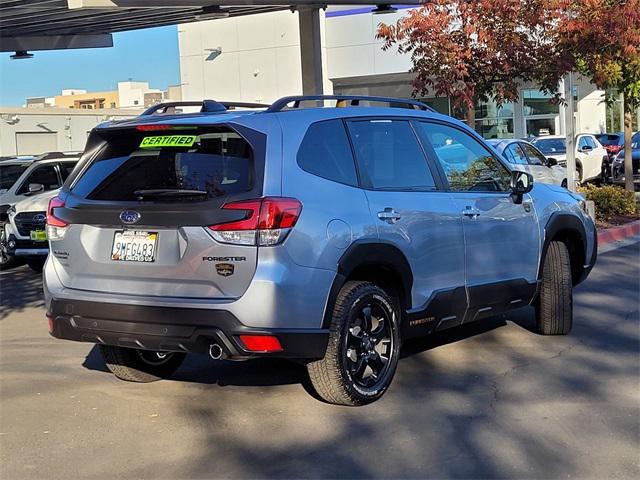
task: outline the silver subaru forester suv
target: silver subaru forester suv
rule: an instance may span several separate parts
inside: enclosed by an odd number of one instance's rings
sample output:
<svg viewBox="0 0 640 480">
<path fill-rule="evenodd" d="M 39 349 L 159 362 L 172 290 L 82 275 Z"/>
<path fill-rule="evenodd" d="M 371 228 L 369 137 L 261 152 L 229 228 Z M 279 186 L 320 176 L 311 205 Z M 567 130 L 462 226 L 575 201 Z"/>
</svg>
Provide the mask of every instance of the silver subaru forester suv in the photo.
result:
<svg viewBox="0 0 640 480">
<path fill-rule="evenodd" d="M 186 102 L 157 105 L 138 118 L 101 124 L 91 132 L 83 157 L 48 210 L 47 229 L 51 250 L 43 275 L 49 330 L 54 337 L 99 344 L 109 370 L 124 380 L 146 382 L 172 375 L 188 352 L 206 353 L 216 360 L 282 356 L 304 362 L 318 395 L 332 404 L 363 405 L 383 396 L 397 368 L 401 341 L 529 305 L 534 306 L 540 334 L 568 334 L 572 325 L 572 287 L 584 280 L 594 265 L 597 251 L 595 230 L 582 198 L 560 187 L 535 183 L 527 172 L 513 172 L 476 133 L 457 120 L 438 114 L 417 101 L 371 97 L 286 97 L 267 107 L 203 101 L 199 113 L 185 113 Z"/>
</svg>

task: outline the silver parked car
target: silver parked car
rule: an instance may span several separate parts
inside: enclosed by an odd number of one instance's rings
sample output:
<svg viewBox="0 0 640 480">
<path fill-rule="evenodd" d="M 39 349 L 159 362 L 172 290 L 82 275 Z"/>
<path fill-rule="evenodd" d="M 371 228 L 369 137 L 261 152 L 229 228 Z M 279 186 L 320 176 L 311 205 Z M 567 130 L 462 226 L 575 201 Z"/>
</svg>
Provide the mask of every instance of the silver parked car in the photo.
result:
<svg viewBox="0 0 640 480">
<path fill-rule="evenodd" d="M 204 100 L 200 114 L 173 114 L 167 105 L 155 107 L 136 119 L 101 124 L 91 132 L 84 156 L 48 209 L 47 230 L 51 251 L 44 269 L 44 289 L 50 333 L 57 338 L 98 343 L 110 370 L 124 380 L 144 382 L 170 376 L 188 352 L 207 353 L 213 358 L 285 357 L 305 362 L 314 389 L 326 402 L 358 406 L 379 399 L 390 385 L 399 361 L 401 341 L 529 305 L 535 305 L 538 332 L 549 335 L 568 334 L 572 326 L 572 287 L 585 279 L 596 262 L 596 231 L 581 198 L 558 186 L 535 183 L 531 174 L 515 170 L 469 127 L 416 101 L 354 96 L 286 97 L 268 107 L 244 111 L 230 109 L 233 105 Z"/>
<path fill-rule="evenodd" d="M 517 139 L 492 139 L 487 141 L 491 145 L 510 163 L 513 169 L 524 171 L 532 174 L 536 182 L 553 184 L 567 187 L 567 176 L 566 167 L 559 166 L 553 158 L 548 159 L 534 146 L 525 140 Z"/>
</svg>

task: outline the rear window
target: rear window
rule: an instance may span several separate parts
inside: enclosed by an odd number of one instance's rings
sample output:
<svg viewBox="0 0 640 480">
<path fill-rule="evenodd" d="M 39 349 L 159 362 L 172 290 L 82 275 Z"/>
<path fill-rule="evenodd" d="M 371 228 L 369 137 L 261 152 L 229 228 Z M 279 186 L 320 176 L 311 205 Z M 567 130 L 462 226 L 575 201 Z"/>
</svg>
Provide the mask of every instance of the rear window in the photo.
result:
<svg viewBox="0 0 640 480">
<path fill-rule="evenodd" d="M 616 134 L 602 134 L 596 136 L 602 145 L 617 145 L 621 143 L 623 143 L 623 136 Z"/>
<path fill-rule="evenodd" d="M 127 130 L 109 132 L 106 146 L 71 188 L 74 194 L 92 200 L 121 201 L 201 201 L 248 191 L 253 188 L 255 172 L 252 147 L 243 137 L 227 126 L 205 129 L 140 132 Z"/>
<path fill-rule="evenodd" d="M 11 188 L 19 178 L 23 174 L 27 167 L 27 165 L 17 165 L 8 165 L 0 166 L 0 190 L 7 190 Z"/>
</svg>

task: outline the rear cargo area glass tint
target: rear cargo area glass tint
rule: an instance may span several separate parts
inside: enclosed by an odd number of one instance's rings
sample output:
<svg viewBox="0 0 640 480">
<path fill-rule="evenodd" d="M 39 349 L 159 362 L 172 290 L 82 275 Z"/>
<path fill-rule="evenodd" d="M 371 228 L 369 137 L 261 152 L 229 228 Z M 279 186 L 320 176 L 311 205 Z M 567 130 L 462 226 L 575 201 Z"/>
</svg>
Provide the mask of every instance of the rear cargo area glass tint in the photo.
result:
<svg viewBox="0 0 640 480">
<path fill-rule="evenodd" d="M 194 135 L 195 140 L 184 145 L 177 145 L 173 142 L 166 142 L 170 146 L 164 146 L 159 141 L 157 147 L 140 147 L 147 137 L 173 136 L 171 131 L 163 132 L 154 131 L 142 132 L 131 129 L 110 132 L 105 146 L 72 187 L 73 194 L 89 200 L 118 201 L 193 202 L 250 191 L 253 187 L 255 170 L 252 147 L 243 137 L 229 127 L 224 126 L 205 129 L 181 130 L 179 135 Z"/>
</svg>

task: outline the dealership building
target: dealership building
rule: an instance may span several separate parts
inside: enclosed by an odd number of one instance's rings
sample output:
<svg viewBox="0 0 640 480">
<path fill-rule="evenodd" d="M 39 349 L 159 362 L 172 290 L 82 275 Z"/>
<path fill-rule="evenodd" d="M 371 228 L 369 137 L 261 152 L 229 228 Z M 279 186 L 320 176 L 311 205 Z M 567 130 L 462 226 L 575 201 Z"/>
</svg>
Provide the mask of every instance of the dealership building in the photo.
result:
<svg viewBox="0 0 640 480">
<path fill-rule="evenodd" d="M 183 99 L 213 99 L 268 103 L 279 97 L 302 93 L 302 73 L 298 12 L 279 11 L 269 13 L 184 24 L 178 26 L 182 93 Z M 394 23 L 412 7 L 398 6 L 396 12 L 379 15 L 371 13 L 372 7 L 331 7 L 321 12 L 320 37 L 322 47 L 323 83 L 325 93 L 410 97 L 412 93 L 410 56 L 397 53 L 396 49 L 382 50 L 382 41 L 376 39 L 377 24 Z M 487 138 L 524 137 L 531 135 L 564 134 L 564 107 L 553 103 L 534 84 L 521 86 L 519 102 L 498 107 L 492 102 L 476 105 L 476 129 Z M 575 123 L 577 132 L 601 132 L 606 130 L 608 112 L 603 100 L 603 92 L 587 81 L 574 75 Z M 421 99 L 442 113 L 455 114 L 448 99 L 432 96 Z M 620 124 L 617 117 L 612 124 Z"/>
</svg>

